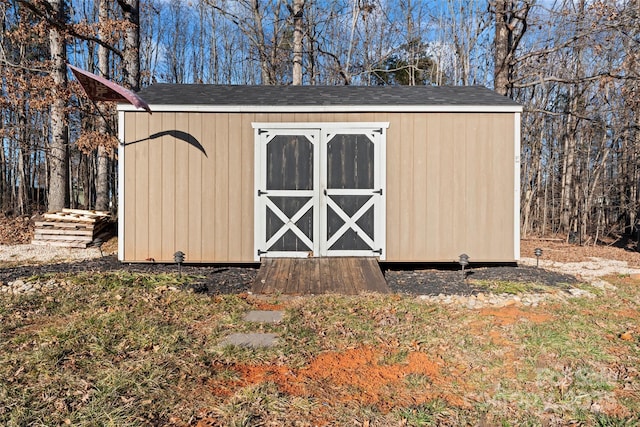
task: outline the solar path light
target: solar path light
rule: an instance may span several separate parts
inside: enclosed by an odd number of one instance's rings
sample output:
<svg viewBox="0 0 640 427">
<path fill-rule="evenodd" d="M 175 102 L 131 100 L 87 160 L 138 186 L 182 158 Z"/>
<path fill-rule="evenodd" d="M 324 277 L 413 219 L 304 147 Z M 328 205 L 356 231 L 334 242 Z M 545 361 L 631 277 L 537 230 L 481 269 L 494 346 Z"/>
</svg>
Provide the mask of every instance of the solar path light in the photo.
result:
<svg viewBox="0 0 640 427">
<path fill-rule="evenodd" d="M 469 265 L 469 256 L 465 253 L 464 253 L 459 256 L 459 261 L 458 261 L 461 267 L 463 282 L 466 278 L 465 273 L 465 267 Z"/>
<path fill-rule="evenodd" d="M 100 238 L 98 237 L 93 240 L 93 245 L 99 249 L 102 258 L 103 257 L 104 257 L 102 246 L 104 243 L 104 241 Z"/>
<path fill-rule="evenodd" d="M 178 251 L 174 253 L 174 262 L 178 264 L 179 272 L 179 277 L 181 277 L 181 266 L 185 259 L 185 253 L 182 252 L 182 251 Z"/>
<path fill-rule="evenodd" d="M 536 257 L 536 268 L 540 267 L 539 266 L 539 258 L 542 256 L 543 252 L 541 248 L 536 248 L 535 247 L 534 254 Z"/>
</svg>

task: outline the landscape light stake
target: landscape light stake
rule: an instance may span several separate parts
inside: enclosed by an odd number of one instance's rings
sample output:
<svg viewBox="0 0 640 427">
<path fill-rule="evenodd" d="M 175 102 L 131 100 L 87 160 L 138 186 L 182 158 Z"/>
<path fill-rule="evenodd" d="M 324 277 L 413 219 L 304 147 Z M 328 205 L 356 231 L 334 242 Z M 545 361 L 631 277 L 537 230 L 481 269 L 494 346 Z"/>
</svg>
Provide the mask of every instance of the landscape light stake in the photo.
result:
<svg viewBox="0 0 640 427">
<path fill-rule="evenodd" d="M 542 256 L 543 252 L 541 248 L 537 248 L 534 250 L 534 254 L 536 257 L 536 268 L 539 268 L 539 258 Z"/>
<path fill-rule="evenodd" d="M 465 268 L 469 263 L 469 256 L 465 253 L 464 253 L 459 256 L 459 263 L 461 267 L 462 274 L 462 278 L 463 282 L 465 281 L 466 277 L 465 272 Z"/>
<path fill-rule="evenodd" d="M 174 260 L 178 265 L 179 273 L 179 277 L 181 277 L 181 266 L 185 259 L 185 253 L 182 252 L 182 251 L 178 251 L 174 253 Z"/>
<path fill-rule="evenodd" d="M 96 246 L 99 250 L 102 258 L 104 255 L 102 249 L 103 241 L 101 238 L 96 238 L 95 240 L 94 238 L 93 245 Z"/>
</svg>

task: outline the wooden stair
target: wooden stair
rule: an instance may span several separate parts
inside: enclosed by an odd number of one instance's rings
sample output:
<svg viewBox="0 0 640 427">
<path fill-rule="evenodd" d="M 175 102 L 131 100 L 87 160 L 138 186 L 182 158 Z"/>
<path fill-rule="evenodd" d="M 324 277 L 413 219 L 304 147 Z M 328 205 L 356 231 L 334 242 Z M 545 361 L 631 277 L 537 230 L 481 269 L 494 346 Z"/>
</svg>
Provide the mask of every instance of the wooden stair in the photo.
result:
<svg viewBox="0 0 640 427">
<path fill-rule="evenodd" d="M 323 258 L 264 258 L 261 263 L 260 269 L 252 285 L 252 293 L 257 294 L 269 294 L 308 295 L 330 293 L 356 295 L 364 292 L 391 293 L 376 258 L 367 257 L 325 257 Z"/>
<path fill-rule="evenodd" d="M 62 211 L 45 213 L 42 221 L 36 221 L 34 237 L 31 243 L 37 245 L 45 245 L 78 248 L 85 248 L 91 244 L 94 240 L 104 232 L 110 223 L 110 216 L 108 212 L 71 209 L 63 209 Z"/>
</svg>

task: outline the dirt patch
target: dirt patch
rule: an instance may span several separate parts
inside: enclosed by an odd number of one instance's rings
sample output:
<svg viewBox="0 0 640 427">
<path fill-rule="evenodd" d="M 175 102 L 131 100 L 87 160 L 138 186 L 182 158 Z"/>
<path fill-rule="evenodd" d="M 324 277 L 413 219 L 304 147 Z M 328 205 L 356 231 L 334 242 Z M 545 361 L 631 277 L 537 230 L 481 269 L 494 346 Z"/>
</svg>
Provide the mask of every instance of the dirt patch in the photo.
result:
<svg viewBox="0 0 640 427">
<path fill-rule="evenodd" d="M 553 319 L 553 316 L 547 313 L 524 311 L 514 306 L 509 307 L 499 308 L 485 308 L 480 310 L 480 315 L 485 316 L 491 316 L 497 324 L 502 326 L 511 325 L 523 319 L 536 323 L 541 323 L 549 321 Z"/>
<path fill-rule="evenodd" d="M 285 366 L 263 365 L 234 365 L 225 368 L 237 372 L 238 379 L 210 383 L 210 386 L 215 393 L 228 396 L 241 387 L 269 382 L 276 383 L 282 392 L 294 396 L 314 397 L 324 401 L 328 404 L 335 401 L 343 403 L 353 402 L 362 405 L 376 406 L 383 412 L 391 411 L 390 402 L 403 402 L 408 405 L 417 405 L 437 398 L 442 399 L 455 406 L 462 407 L 468 406 L 462 396 L 449 392 L 449 385 L 455 380 L 458 391 L 463 389 L 460 378 L 454 378 L 442 372 L 443 362 L 440 358 L 416 351 L 401 353 L 369 347 L 362 347 L 339 352 L 326 352 L 312 360 L 308 366 L 300 369 L 292 369 Z M 412 382 L 418 385 L 412 388 Z"/>
<path fill-rule="evenodd" d="M 612 314 L 617 317 L 622 317 L 632 319 L 637 319 L 640 317 L 640 313 L 636 310 L 632 309 L 625 309 L 617 311 Z"/>
<path fill-rule="evenodd" d="M 281 311 L 286 309 L 286 305 L 284 303 L 275 301 L 269 296 L 253 295 L 246 293 L 242 293 L 237 295 L 251 305 L 253 309 L 257 310 L 274 311 Z"/>
</svg>

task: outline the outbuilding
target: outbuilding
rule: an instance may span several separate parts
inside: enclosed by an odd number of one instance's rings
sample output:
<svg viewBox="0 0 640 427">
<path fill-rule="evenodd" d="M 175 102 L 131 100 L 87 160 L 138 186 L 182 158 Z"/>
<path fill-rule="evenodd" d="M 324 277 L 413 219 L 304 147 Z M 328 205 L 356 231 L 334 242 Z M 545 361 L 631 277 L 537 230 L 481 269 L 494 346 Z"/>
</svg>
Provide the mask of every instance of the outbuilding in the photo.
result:
<svg viewBox="0 0 640 427">
<path fill-rule="evenodd" d="M 119 260 L 127 262 L 173 262 L 175 252 L 183 251 L 189 263 L 253 263 L 264 257 L 303 257 L 368 256 L 387 262 L 455 262 L 463 252 L 474 262 L 512 262 L 519 259 L 520 105 L 484 87 L 233 86 L 155 84 L 138 93 L 151 106 L 152 115 L 129 105 L 119 105 Z"/>
</svg>

